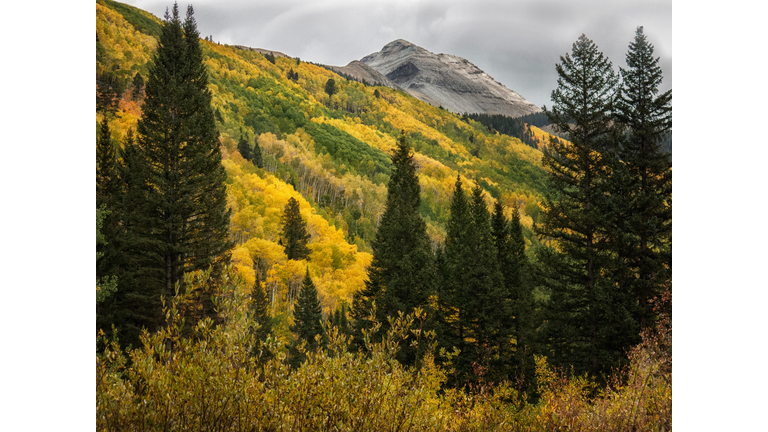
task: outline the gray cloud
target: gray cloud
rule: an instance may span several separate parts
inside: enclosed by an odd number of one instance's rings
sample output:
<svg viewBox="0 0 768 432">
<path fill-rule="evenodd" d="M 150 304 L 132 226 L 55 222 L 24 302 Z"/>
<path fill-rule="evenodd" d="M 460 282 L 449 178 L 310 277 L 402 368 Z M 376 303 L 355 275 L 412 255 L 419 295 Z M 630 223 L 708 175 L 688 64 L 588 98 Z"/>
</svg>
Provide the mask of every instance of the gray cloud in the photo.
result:
<svg viewBox="0 0 768 432">
<path fill-rule="evenodd" d="M 615 68 L 626 67 L 625 58 L 627 47 L 634 37 L 636 27 L 642 25 L 658 56 L 665 77 L 661 91 L 672 87 L 672 0 L 610 0 L 570 1 L 523 0 L 519 1 L 485 0 L 466 1 L 410 0 L 264 0 L 259 2 L 227 0 L 198 0 L 193 3 L 201 35 L 212 35 L 215 41 L 276 50 L 310 61 L 334 65 L 343 65 L 379 50 L 387 43 L 398 38 L 406 39 L 435 53 L 449 53 L 464 57 L 505 85 L 539 106 L 551 104 L 550 95 L 556 84 L 555 62 L 571 50 L 572 43 L 584 32 L 613 62 Z M 157 0 L 126 0 L 126 2 L 162 17 L 170 2 Z"/>
</svg>

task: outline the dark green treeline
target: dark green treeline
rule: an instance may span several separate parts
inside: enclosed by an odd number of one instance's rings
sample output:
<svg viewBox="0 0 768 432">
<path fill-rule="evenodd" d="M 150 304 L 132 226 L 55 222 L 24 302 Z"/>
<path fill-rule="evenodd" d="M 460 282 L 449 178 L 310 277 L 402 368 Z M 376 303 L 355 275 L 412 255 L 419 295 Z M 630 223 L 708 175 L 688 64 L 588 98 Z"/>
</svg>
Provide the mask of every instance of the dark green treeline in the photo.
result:
<svg viewBox="0 0 768 432">
<path fill-rule="evenodd" d="M 429 314 L 423 330 L 437 330 L 439 346 L 449 351 L 455 347 L 461 351 L 453 360 L 455 372 L 449 385 L 460 387 L 487 382 L 499 382 L 504 379 L 514 379 L 522 385 L 530 382 L 533 373 L 525 370 L 525 363 L 534 364 L 521 353 L 533 353 L 531 348 L 523 348 L 524 333 L 531 325 L 521 322 L 530 315 L 516 315 L 514 311 L 530 308 L 531 289 L 524 275 L 528 270 L 524 239 L 517 211 L 512 221 L 505 219 L 502 205 L 497 202 L 493 216 L 487 209 L 482 188 L 474 187 L 469 198 L 463 191 L 461 179 L 457 179 L 452 204 L 445 247 L 433 254 L 429 247 L 425 224 L 418 210 L 420 203 L 420 191 L 410 148 L 403 134 L 392 157 L 392 173 L 388 187 L 387 207 L 373 244 L 374 256 L 369 271 L 365 289 L 355 294 L 352 310 L 354 345 L 363 349 L 363 332 L 371 330 L 374 320 L 384 325 L 372 339 L 378 341 L 387 329 L 388 318 L 420 308 Z M 415 348 L 404 345 L 399 361 L 415 365 Z"/>
</svg>

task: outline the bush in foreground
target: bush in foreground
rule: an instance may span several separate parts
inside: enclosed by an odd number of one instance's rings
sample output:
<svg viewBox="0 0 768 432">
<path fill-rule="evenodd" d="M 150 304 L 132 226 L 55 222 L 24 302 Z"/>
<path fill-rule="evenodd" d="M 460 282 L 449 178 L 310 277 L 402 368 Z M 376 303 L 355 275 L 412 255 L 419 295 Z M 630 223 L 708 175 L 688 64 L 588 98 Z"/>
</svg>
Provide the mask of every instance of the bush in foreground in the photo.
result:
<svg viewBox="0 0 768 432">
<path fill-rule="evenodd" d="M 116 339 L 96 359 L 97 387 L 97 430 L 165 430 L 398 431 L 573 430 L 670 430 L 671 420 L 671 358 L 668 354 L 671 338 L 671 331 L 650 332 L 630 354 L 631 367 L 616 376 L 606 391 L 594 392 L 594 384 L 584 377 L 571 378 L 548 367 L 544 358 L 538 358 L 537 376 L 542 397 L 537 405 L 518 403 L 522 399 L 508 383 L 482 385 L 470 392 L 455 389 L 441 390 L 447 373 L 435 364 L 435 334 L 420 331 L 426 315 L 420 310 L 390 320 L 390 329 L 380 342 L 373 344 L 371 335 L 382 327 L 378 324 L 365 336 L 368 353 L 348 351 L 348 340 L 335 328 L 328 328 L 329 348 L 306 353 L 307 359 L 299 369 L 292 370 L 281 347 L 285 343 L 270 337 L 263 343 L 256 340 L 249 328 L 247 284 L 231 268 L 224 277 L 217 303 L 224 324 L 216 326 L 209 318 L 197 322 L 190 337 L 183 337 L 185 302 L 207 283 L 210 273 L 187 274 L 188 293 L 175 296 L 165 310 L 166 326 L 155 334 L 143 333 L 140 347 L 123 354 Z M 405 367 L 395 359 L 396 352 L 406 343 L 418 352 L 415 366 Z M 259 362 L 259 353 L 267 350 L 277 354 L 266 362 Z"/>
</svg>

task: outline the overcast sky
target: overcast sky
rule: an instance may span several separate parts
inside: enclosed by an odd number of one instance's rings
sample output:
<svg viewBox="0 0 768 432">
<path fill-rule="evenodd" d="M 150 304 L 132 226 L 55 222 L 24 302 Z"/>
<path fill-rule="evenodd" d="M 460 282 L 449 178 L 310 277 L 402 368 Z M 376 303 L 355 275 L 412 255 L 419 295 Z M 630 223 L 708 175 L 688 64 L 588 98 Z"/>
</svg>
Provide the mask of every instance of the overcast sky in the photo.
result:
<svg viewBox="0 0 768 432">
<path fill-rule="evenodd" d="M 672 87 L 672 0 L 597 0 L 591 1 L 547 0 L 475 0 L 471 1 L 445 0 L 313 0 L 194 0 L 195 16 L 202 36 L 212 35 L 214 41 L 280 51 L 290 56 L 313 62 L 342 66 L 379 50 L 386 44 L 398 38 L 405 39 L 435 53 L 447 53 L 464 57 L 491 76 L 538 106 L 551 105 L 550 94 L 557 84 L 555 66 L 560 56 L 570 52 L 573 42 L 583 33 L 595 42 L 616 67 L 626 67 L 625 57 L 628 45 L 633 39 L 637 26 L 644 26 L 645 33 L 654 46 L 664 74 L 663 91 Z M 171 0 L 123 0 L 127 3 L 148 11 L 162 18 Z M 180 10 L 185 11 L 187 2 L 179 2 Z"/>
</svg>

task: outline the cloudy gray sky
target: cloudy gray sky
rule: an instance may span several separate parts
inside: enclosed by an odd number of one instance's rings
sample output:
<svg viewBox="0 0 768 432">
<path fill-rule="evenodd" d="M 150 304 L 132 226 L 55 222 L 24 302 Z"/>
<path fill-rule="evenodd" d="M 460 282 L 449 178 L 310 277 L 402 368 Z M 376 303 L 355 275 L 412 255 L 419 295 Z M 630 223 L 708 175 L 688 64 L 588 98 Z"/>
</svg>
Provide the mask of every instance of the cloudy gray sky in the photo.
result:
<svg viewBox="0 0 768 432">
<path fill-rule="evenodd" d="M 617 68 L 626 67 L 625 58 L 628 45 L 634 37 L 636 27 L 642 25 L 658 56 L 665 76 L 662 91 L 672 87 L 672 0 L 603 0 L 581 1 L 557 0 L 472 0 L 313 0 L 192 0 L 201 36 L 213 35 L 214 41 L 275 50 L 309 61 L 333 65 L 344 65 L 379 50 L 387 43 L 400 37 L 435 53 L 447 53 L 464 57 L 502 83 L 538 106 L 551 105 L 550 95 L 556 84 L 555 64 L 560 56 L 570 52 L 573 42 L 583 33 L 593 40 Z M 162 17 L 171 0 L 121 0 Z M 187 2 L 179 2 L 180 9 L 185 10 Z"/>
</svg>

